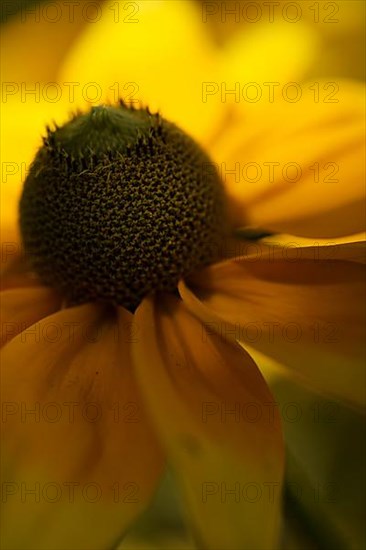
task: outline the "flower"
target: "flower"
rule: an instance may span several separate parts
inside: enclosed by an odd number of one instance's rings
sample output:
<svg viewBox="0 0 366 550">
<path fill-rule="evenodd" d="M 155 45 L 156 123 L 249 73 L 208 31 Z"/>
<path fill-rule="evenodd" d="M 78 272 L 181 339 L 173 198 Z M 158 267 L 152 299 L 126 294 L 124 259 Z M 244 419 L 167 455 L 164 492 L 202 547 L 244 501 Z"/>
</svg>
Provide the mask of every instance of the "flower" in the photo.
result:
<svg viewBox="0 0 366 550">
<path fill-rule="evenodd" d="M 217 104 L 198 102 L 192 85 L 180 93 L 193 95 L 188 103 L 178 99 L 172 79 L 154 76 L 155 67 L 143 60 L 146 55 L 143 38 L 146 27 L 175 29 L 153 42 L 155 60 L 162 49 L 169 68 L 177 63 L 176 55 L 169 59 L 169 38 L 187 44 L 183 23 L 195 25 L 186 2 L 146 5 L 151 17 L 137 30 L 128 29 L 122 38 L 111 25 L 87 29 L 64 63 L 60 74 L 78 74 L 80 82 L 89 82 L 88 70 L 110 85 L 118 60 L 145 84 L 145 92 L 168 101 L 165 109 L 176 122 L 182 116 L 185 126 L 202 113 L 194 135 L 212 135 L 210 151 L 219 171 L 238 162 L 296 164 L 305 169 L 300 178 L 276 176 L 258 185 L 257 176 L 248 176 L 246 189 L 224 173 L 232 221 L 238 229 L 247 224 L 265 230 L 287 232 L 297 237 L 252 243 L 236 241 L 232 257 L 199 270 L 178 283 L 179 297 L 168 293 L 145 297 L 134 314 L 124 308 L 94 303 L 64 308 L 63 296 L 43 286 L 28 271 L 21 273 L 21 265 L 8 267 L 2 299 L 4 336 L 8 340 L 2 351 L 2 386 L 4 407 L 3 454 L 6 525 L 7 548 L 103 548 L 114 545 L 150 501 L 167 460 L 175 473 L 198 544 L 212 548 L 276 548 L 280 527 L 284 455 L 279 411 L 260 371 L 271 358 L 279 363 L 277 367 L 307 387 L 357 407 L 363 402 L 363 351 L 360 346 L 363 315 L 362 246 L 350 235 L 363 229 L 360 149 L 363 141 L 358 117 L 362 114 L 360 85 L 342 82 L 340 103 L 307 105 L 277 101 L 272 109 L 251 109 L 242 115 L 236 111 L 225 135 L 214 132 Z M 133 43 L 137 51 L 129 66 L 127 50 L 114 48 L 107 70 L 92 52 L 90 40 L 99 52 L 103 41 Z M 197 61 L 197 74 L 214 69 L 210 44 L 200 47 L 193 34 L 187 59 Z M 328 164 L 340 170 L 339 181 L 326 171 L 333 189 L 331 195 L 310 175 Z M 222 421 L 241 404 L 253 406 L 255 422 L 248 409 L 239 409 L 239 422 Z M 243 498 L 243 491 L 251 487 L 268 492 L 267 498 Z M 226 492 L 239 484 L 239 498 L 226 499 Z M 328 328 L 340 328 L 341 338 L 329 340 Z M 16 145 L 18 119 L 14 118 L 13 141 Z M 345 368 L 345 360 L 352 362 L 351 375 Z M 261 338 L 250 332 L 253 328 L 261 331 Z M 317 238 L 317 243 L 298 236 Z M 94 62 L 85 63 L 84 53 Z"/>
</svg>

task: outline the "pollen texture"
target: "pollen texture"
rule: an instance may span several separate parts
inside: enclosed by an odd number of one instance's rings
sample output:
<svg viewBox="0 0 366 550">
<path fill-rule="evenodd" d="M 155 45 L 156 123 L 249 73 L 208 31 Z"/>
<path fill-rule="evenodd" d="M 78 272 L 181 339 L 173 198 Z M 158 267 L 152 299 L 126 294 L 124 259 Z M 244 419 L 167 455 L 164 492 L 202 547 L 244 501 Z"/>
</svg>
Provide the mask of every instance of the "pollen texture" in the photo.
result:
<svg viewBox="0 0 366 550">
<path fill-rule="evenodd" d="M 20 225 L 25 251 L 43 283 L 56 288 L 70 304 L 101 300 L 124 306 L 133 312 L 144 296 L 156 290 L 173 291 L 179 279 L 217 259 L 227 229 L 223 187 L 214 165 L 200 147 L 178 127 L 146 109 L 135 109 L 122 103 L 117 106 L 94 106 L 88 113 L 78 114 L 62 127 L 48 129 L 25 182 L 20 203 Z"/>
</svg>

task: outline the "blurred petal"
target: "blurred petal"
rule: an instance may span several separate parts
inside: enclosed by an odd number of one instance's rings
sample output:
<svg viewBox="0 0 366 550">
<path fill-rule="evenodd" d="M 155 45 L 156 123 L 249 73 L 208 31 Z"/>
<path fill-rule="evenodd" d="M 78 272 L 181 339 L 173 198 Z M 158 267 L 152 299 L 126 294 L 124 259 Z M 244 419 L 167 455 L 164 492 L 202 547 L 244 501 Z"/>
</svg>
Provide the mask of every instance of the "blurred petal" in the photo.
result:
<svg viewBox="0 0 366 550">
<path fill-rule="evenodd" d="M 19 231 L 16 221 L 15 206 L 14 207 L 13 215 L 8 216 L 9 219 L 5 221 L 1 219 L 0 234 L 0 248 L 1 246 L 0 259 L 1 287 L 2 290 L 4 287 L 5 279 L 8 279 L 14 269 L 18 272 L 20 267 L 19 263 L 22 263 L 22 255 Z"/>
<path fill-rule="evenodd" d="M 306 239 L 297 237 L 281 238 L 277 239 L 274 235 L 272 238 L 264 238 L 260 244 L 260 248 L 257 247 L 252 256 L 257 258 L 259 250 L 261 251 L 273 260 L 275 259 L 293 262 L 299 259 L 306 260 L 310 260 L 314 262 L 325 261 L 350 261 L 362 264 L 366 263 L 366 247 L 365 240 L 348 242 L 345 238 L 332 240 L 332 242 L 327 242 L 321 240 L 313 241 Z"/>
<path fill-rule="evenodd" d="M 29 265 L 20 251 L 20 246 L 15 242 L 10 242 L 6 243 L 2 243 L 1 267 L 0 288 L 2 291 L 16 288 L 24 288 L 37 287 L 41 286 L 41 282 L 35 273 L 31 270 Z"/>
<path fill-rule="evenodd" d="M 237 104 L 245 110 L 251 107 L 252 98 L 257 96 L 255 90 L 266 89 L 262 82 L 278 82 L 285 83 L 296 80 L 303 79 L 317 52 L 317 36 L 311 26 L 303 23 L 295 24 L 277 18 L 274 22 L 270 22 L 263 17 L 261 22 L 248 26 L 240 32 L 236 33 L 231 40 L 226 43 L 222 69 L 224 90 L 232 90 L 236 83 L 242 85 Z M 223 99 L 234 101 L 235 97 L 232 93 L 231 96 L 225 94 Z M 248 84 L 252 84 L 252 89 Z"/>
<path fill-rule="evenodd" d="M 254 262 L 260 259 L 295 261 L 300 259 L 305 260 L 311 260 L 315 262 L 322 260 L 345 260 L 360 263 L 366 263 L 366 241 L 364 233 L 355 234 L 350 237 L 335 238 L 331 240 L 323 239 L 313 239 L 289 235 L 277 234 L 266 236 L 257 241 L 245 239 L 246 231 L 239 231 L 244 234 L 244 238 L 237 237 L 231 240 L 227 240 L 220 251 L 223 259 L 239 259 L 239 261 L 245 257 L 249 261 Z"/>
<path fill-rule="evenodd" d="M 212 334 L 186 310 L 182 302 L 172 297 L 160 297 L 155 300 L 145 299 L 134 316 L 141 336 L 133 350 L 139 381 L 157 430 L 166 448 L 168 459 L 177 477 L 187 504 L 187 511 L 201 547 L 234 549 L 241 548 L 276 548 L 279 525 L 281 488 L 283 461 L 281 432 L 276 414 L 272 417 L 268 414 L 272 404 L 272 398 L 255 364 L 246 352 Z M 255 420 L 239 414 L 248 403 L 255 408 Z M 251 485 L 255 495 L 242 496 Z M 262 528 L 264 521 L 267 529 Z"/>
<path fill-rule="evenodd" d="M 264 237 L 261 241 L 261 245 L 265 245 L 271 247 L 276 254 L 279 253 L 279 258 L 283 253 L 283 249 L 287 247 L 287 250 L 293 249 L 296 254 L 295 248 L 309 248 L 308 258 L 319 258 L 320 250 L 322 255 L 322 259 L 340 259 L 365 263 L 366 259 L 365 240 L 366 242 L 366 233 L 359 233 L 346 237 L 332 238 L 332 240 L 322 239 L 313 239 L 302 237 L 295 237 L 292 235 L 275 235 Z"/>
<path fill-rule="evenodd" d="M 336 75 L 340 77 L 355 78 L 363 82 L 365 78 L 365 12 L 366 4 L 357 0 L 340 0 L 335 3 L 321 2 L 317 4 L 310 4 L 308 9 L 303 10 L 303 15 L 316 27 L 320 40 L 318 55 L 309 73 L 309 78 L 317 80 L 325 75 Z"/>
<path fill-rule="evenodd" d="M 17 228 L 18 214 L 18 204 L 23 182 L 28 172 L 31 163 L 38 149 L 42 143 L 41 136 L 45 134 L 45 126 L 54 120 L 60 124 L 67 120 L 70 106 L 67 102 L 61 101 L 54 103 L 46 101 L 37 101 L 37 97 L 30 98 L 25 102 L 18 93 L 15 97 L 9 98 L 1 104 L 2 121 L 0 138 L 2 165 L 1 206 L 1 241 L 9 243 L 19 243 L 19 236 Z"/>
<path fill-rule="evenodd" d="M 80 2 L 53 2 L 27 4 L 23 2 L 21 9 L 16 16 L 11 16 L 13 10 L 10 2 L 4 3 L 2 12 L 8 24 L 2 26 L 1 49 L 1 69 L 3 85 L 9 83 L 9 91 L 12 83 L 25 91 L 33 88 L 30 83 L 43 83 L 55 82 L 58 69 L 69 48 L 71 48 L 73 41 L 89 19 L 93 17 L 93 7 L 96 12 L 95 4 L 86 10 Z"/>
<path fill-rule="evenodd" d="M 162 465 L 161 455 L 151 431 L 134 381 L 130 357 L 132 315 L 121 308 L 119 323 L 113 318 L 112 313 L 92 305 L 86 305 L 59 312 L 34 325 L 12 340 L 2 349 L 2 389 L 5 411 L 3 418 L 2 466 L 5 495 L 2 506 L 3 546 L 9 549 L 102 549 L 114 546 L 120 536 L 146 505 L 155 487 Z"/>
<path fill-rule="evenodd" d="M 52 289 L 42 287 L 36 288 L 25 288 L 3 291 L 0 295 L 0 307 L 2 323 L 1 326 L 1 336 L 0 343 L 3 345 L 27 328 L 49 315 L 56 312 L 61 307 L 61 299 Z"/>
<path fill-rule="evenodd" d="M 257 254 L 221 263 L 204 270 L 190 282 L 189 288 L 181 282 L 180 293 L 185 302 L 193 312 L 211 322 L 213 328 L 241 341 L 282 364 L 295 376 L 328 395 L 337 396 L 357 405 L 365 402 L 365 347 L 363 339 L 365 324 L 365 302 L 364 267 L 353 261 L 339 259 L 348 255 L 342 249 L 348 250 L 348 245 L 336 246 L 332 257 L 333 247 L 281 248 L 262 247 L 257 242 Z M 351 245 L 351 255 L 360 253 Z"/>
<path fill-rule="evenodd" d="M 107 2 L 103 8 L 103 19 L 86 29 L 79 39 L 66 61 L 59 77 L 59 81 L 74 81 L 80 83 L 79 92 L 84 90 L 83 97 L 88 95 L 87 85 L 94 82 L 100 94 L 98 101 L 108 99 L 115 102 L 120 96 L 127 102 L 136 102 L 141 101 L 153 110 L 160 110 L 163 116 L 176 123 L 195 137 L 205 137 L 210 129 L 217 124 L 217 107 L 211 103 L 202 103 L 202 80 L 212 81 L 215 74 L 215 49 L 208 39 L 207 25 L 200 22 L 198 6 L 189 1 L 168 2 L 160 0 L 153 0 L 148 2 Z M 94 93 L 91 89 L 89 96 Z"/>
<path fill-rule="evenodd" d="M 287 102 L 279 96 L 268 108 L 257 109 L 256 116 L 239 119 L 227 139 L 217 143 L 212 154 L 225 182 L 231 203 L 232 221 L 237 226 L 247 226 L 308 237 L 326 238 L 347 235 L 365 230 L 365 183 L 365 104 L 364 85 L 344 81 L 332 83 L 319 82 L 319 90 L 309 83 L 303 85 L 299 92 L 304 96 L 295 103 Z"/>
</svg>

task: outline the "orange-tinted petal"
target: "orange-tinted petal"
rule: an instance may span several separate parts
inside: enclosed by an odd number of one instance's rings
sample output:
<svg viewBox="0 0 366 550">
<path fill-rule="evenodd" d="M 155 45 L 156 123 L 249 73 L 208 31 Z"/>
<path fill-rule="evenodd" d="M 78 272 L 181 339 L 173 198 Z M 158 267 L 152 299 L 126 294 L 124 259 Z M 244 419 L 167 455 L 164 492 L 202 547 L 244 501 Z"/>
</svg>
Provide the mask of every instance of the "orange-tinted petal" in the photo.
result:
<svg viewBox="0 0 366 550">
<path fill-rule="evenodd" d="M 2 267 L 0 271 L 0 287 L 1 291 L 16 288 L 25 288 L 41 286 L 40 280 L 31 268 L 24 255 L 21 253 L 20 246 L 17 242 L 11 241 L 13 242 L 2 243 L 2 253 L 1 257 Z"/>
<path fill-rule="evenodd" d="M 257 254 L 221 263 L 204 270 L 189 283 L 189 288 L 182 282 L 179 288 L 183 299 L 191 309 L 212 324 L 212 328 L 255 349 L 279 362 L 294 375 L 323 392 L 345 399 L 354 404 L 363 403 L 365 398 L 365 352 L 363 338 L 365 323 L 365 302 L 364 267 L 356 261 L 345 261 L 342 256 L 347 259 L 348 246 L 298 248 L 294 247 L 272 248 L 257 244 Z M 360 255 L 359 249 L 355 250 L 350 244 L 351 257 Z"/>
<path fill-rule="evenodd" d="M 352 261 L 362 263 L 366 263 L 366 251 L 365 249 L 366 233 L 360 233 L 346 237 L 327 239 L 313 239 L 289 235 L 273 235 L 265 237 L 261 240 L 261 246 L 270 246 L 272 255 L 278 258 L 283 258 L 284 248 L 289 256 L 292 248 L 295 255 L 296 253 L 296 248 L 309 248 L 308 252 L 304 251 L 301 253 L 303 258 L 315 259 L 319 259 L 321 254 L 322 259 L 334 259 Z M 254 246 L 253 253 L 257 252 Z"/>
<path fill-rule="evenodd" d="M 179 299 L 164 296 L 157 299 L 145 299 L 135 314 L 136 327 L 140 336 L 132 351 L 138 375 L 138 380 L 150 409 L 155 426 L 166 448 L 168 459 L 177 477 L 187 505 L 187 512 L 201 548 L 276 548 L 279 523 L 283 461 L 281 432 L 271 395 L 254 362 L 244 350 L 221 339 L 209 331 L 191 315 Z"/>
<path fill-rule="evenodd" d="M 42 287 L 36 287 L 34 288 L 23 288 L 4 291 L 0 293 L 1 330 L 0 345 L 3 345 L 27 328 L 60 309 L 61 299 L 55 292 L 48 288 Z"/>
<path fill-rule="evenodd" d="M 8 549 L 101 549 L 114 546 L 121 534 L 145 506 L 151 495 L 162 467 L 161 453 L 150 430 L 142 402 L 136 387 L 131 366 L 130 349 L 133 334 L 131 330 L 131 314 L 121 309 L 118 324 L 113 313 L 89 304 L 61 311 L 24 331 L 2 349 L 3 436 L 2 447 L 3 486 L 5 493 L 2 506 L 3 522 L 2 543 Z"/>
</svg>

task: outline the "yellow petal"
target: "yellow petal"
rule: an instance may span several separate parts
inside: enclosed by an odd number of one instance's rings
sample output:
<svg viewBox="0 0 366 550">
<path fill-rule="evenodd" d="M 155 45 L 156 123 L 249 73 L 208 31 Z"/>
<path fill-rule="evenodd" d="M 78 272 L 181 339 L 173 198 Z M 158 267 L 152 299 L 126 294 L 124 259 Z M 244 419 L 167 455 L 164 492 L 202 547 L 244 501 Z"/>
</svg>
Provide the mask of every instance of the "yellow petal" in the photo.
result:
<svg viewBox="0 0 366 550">
<path fill-rule="evenodd" d="M 161 454 L 149 426 L 145 411 L 135 384 L 130 357 L 130 347 L 134 337 L 131 327 L 132 315 L 121 309 L 118 324 L 111 311 L 86 305 L 61 311 L 32 326 L 15 338 L 2 349 L 3 439 L 1 446 L 4 490 L 2 507 L 3 521 L 2 543 L 8 549 L 102 549 L 114 546 L 120 536 L 146 505 L 154 489 L 162 467 Z"/>
<path fill-rule="evenodd" d="M 333 4 L 325 1 L 314 4 L 309 3 L 308 8 L 303 10 L 303 14 L 316 29 L 319 35 L 320 40 L 319 53 L 309 73 L 309 78 L 317 80 L 325 75 L 333 75 L 350 77 L 365 81 L 365 57 L 364 53 L 365 33 L 365 3 L 358 0 L 342 0 Z"/>
<path fill-rule="evenodd" d="M 222 70 L 223 81 L 221 85 L 222 99 L 242 107 L 245 112 L 250 108 L 253 103 L 263 100 L 263 93 L 270 88 L 263 83 L 274 82 L 285 83 L 302 79 L 317 53 L 317 35 L 311 27 L 303 22 L 295 25 L 278 17 L 271 23 L 267 17 L 262 17 L 258 23 L 251 25 L 234 35 L 232 39 L 225 44 L 225 53 Z M 233 94 L 225 94 L 225 90 L 232 90 L 236 88 L 239 92 L 237 97 Z M 221 4 L 220 8 L 223 12 L 225 7 Z M 242 7 L 242 14 L 246 13 Z"/>
<path fill-rule="evenodd" d="M 85 29 L 66 60 L 59 77 L 60 82 L 70 81 L 79 83 L 76 92 L 78 97 L 87 98 L 93 103 L 108 100 L 116 102 L 120 96 L 127 102 L 142 102 L 154 110 L 160 110 L 163 116 L 176 123 L 197 138 L 205 138 L 208 132 L 217 122 L 217 105 L 202 102 L 202 81 L 207 80 L 217 80 L 215 65 L 215 50 L 208 38 L 208 28 L 200 19 L 200 12 L 193 2 L 188 1 L 170 2 L 154 0 L 147 2 L 106 2 L 103 6 L 103 16 L 99 21 Z"/>
<path fill-rule="evenodd" d="M 18 87 L 20 93 L 32 88 L 31 83 L 46 83 L 55 82 L 59 65 L 79 32 L 85 25 L 87 21 L 86 15 L 90 18 L 92 17 L 93 5 L 87 11 L 80 3 L 76 2 L 71 5 L 65 2 L 60 1 L 40 4 L 28 5 L 24 3 L 16 16 L 12 15 L 14 11 L 10 2 L 3 5 L 2 14 L 7 24 L 2 26 L 1 53 L 2 81 L 8 91 L 14 87 Z M 94 11 L 96 2 L 94 2 Z"/>
<path fill-rule="evenodd" d="M 0 294 L 0 307 L 2 323 L 1 328 L 1 336 L 0 341 L 2 346 L 24 330 L 51 314 L 56 312 L 60 308 L 61 300 L 59 296 L 49 288 L 41 287 L 36 288 L 23 288 L 5 291 Z"/>
<path fill-rule="evenodd" d="M 294 24 L 276 16 L 272 22 L 270 13 L 271 9 L 266 2 L 262 5 L 258 2 L 236 2 L 231 7 L 221 2 L 202 2 L 202 20 L 215 31 L 214 19 L 221 19 L 221 25 L 216 24 L 216 30 L 220 28 L 219 34 L 223 34 L 223 28 L 231 29 L 231 38 L 227 39 L 219 57 L 217 78 L 208 79 L 208 77 L 202 79 L 202 108 L 215 107 L 223 113 L 224 118 L 219 129 L 205 144 L 221 163 L 226 160 L 221 151 L 222 143 L 225 150 L 229 143 L 235 149 L 238 143 L 236 137 L 231 138 L 240 119 L 244 120 L 239 137 L 253 120 L 256 126 L 256 115 L 266 109 L 269 99 L 267 98 L 280 83 L 285 84 L 289 82 L 302 80 L 317 53 L 317 36 L 313 29 L 304 22 Z M 240 25 L 244 19 L 253 17 L 257 12 L 260 20 L 254 24 Z M 227 166 L 227 171 L 233 168 Z"/>
<path fill-rule="evenodd" d="M 1 201 L 1 242 L 14 243 L 19 243 L 19 236 L 16 228 L 18 219 L 18 203 L 23 183 L 36 153 L 42 143 L 41 136 L 45 134 L 45 126 L 48 124 L 52 125 L 53 120 L 60 124 L 67 120 L 70 106 L 66 100 L 53 103 L 40 99 L 35 96 L 30 98 L 26 101 L 22 101 L 22 97 L 20 93 L 13 97 L 4 98 L 1 107 L 2 120 L 0 141 L 1 145 L 2 170 Z"/>
<path fill-rule="evenodd" d="M 288 233 L 302 236 L 323 238 L 343 236 L 363 231 L 365 226 L 364 189 L 365 168 L 364 137 L 365 103 L 364 87 L 360 84 L 344 81 L 333 83 L 303 84 L 300 88 L 301 98 L 293 103 L 284 100 L 282 94 L 267 108 L 257 109 L 256 118 L 240 118 L 230 136 L 216 145 L 213 157 L 225 183 L 230 197 L 232 218 L 235 225 L 259 227 L 270 231 Z"/>
<path fill-rule="evenodd" d="M 279 362 L 295 376 L 326 394 L 341 397 L 353 404 L 359 405 L 365 401 L 365 354 L 363 340 L 365 321 L 364 297 L 365 293 L 363 266 L 353 261 L 341 260 L 342 256 L 347 258 L 347 245 L 333 247 L 279 248 L 262 247 L 257 243 L 257 254 L 224 262 L 204 270 L 190 282 L 190 288 L 182 283 L 180 289 L 182 297 L 191 310 L 204 317 L 222 335 L 237 339 Z M 350 256 L 359 255 L 359 249 L 351 244 Z"/>
<path fill-rule="evenodd" d="M 136 327 L 139 331 L 140 337 L 133 349 L 133 355 L 138 375 L 138 380 L 150 409 L 153 421 L 161 438 L 185 499 L 190 520 L 201 547 L 234 549 L 243 548 L 276 548 L 279 524 L 280 502 L 283 460 L 281 431 L 277 421 L 277 415 L 271 416 L 272 398 L 255 364 L 247 353 L 212 334 L 175 298 L 145 299 L 135 314 Z M 262 528 L 264 521 L 267 529 Z"/>
</svg>

